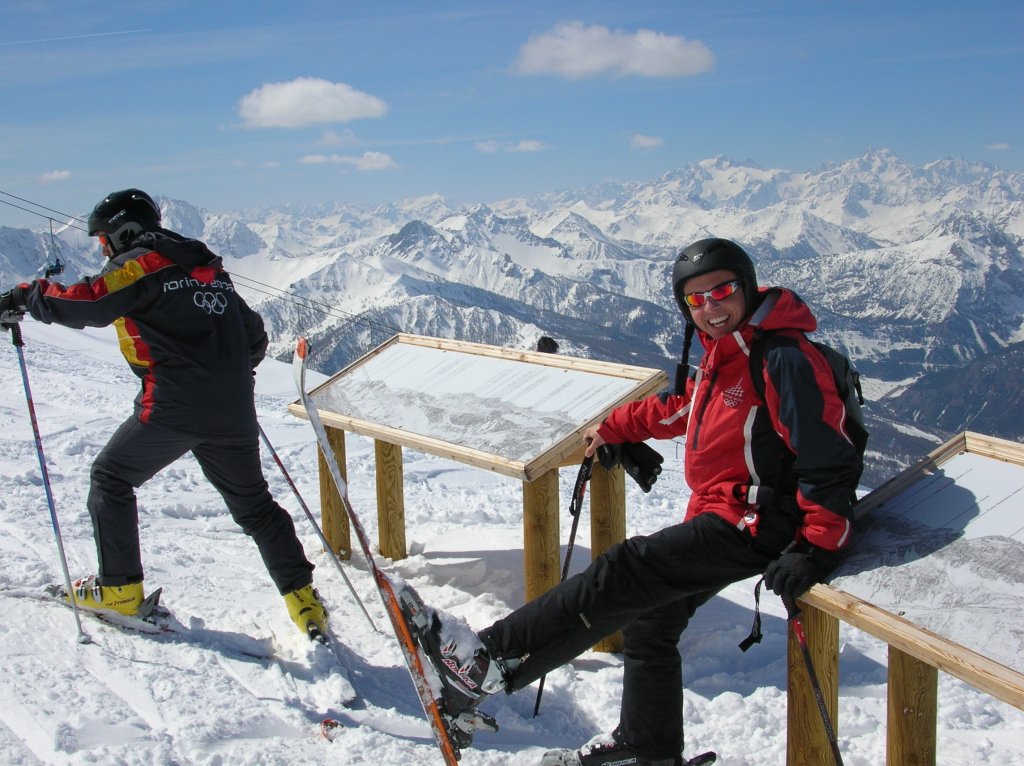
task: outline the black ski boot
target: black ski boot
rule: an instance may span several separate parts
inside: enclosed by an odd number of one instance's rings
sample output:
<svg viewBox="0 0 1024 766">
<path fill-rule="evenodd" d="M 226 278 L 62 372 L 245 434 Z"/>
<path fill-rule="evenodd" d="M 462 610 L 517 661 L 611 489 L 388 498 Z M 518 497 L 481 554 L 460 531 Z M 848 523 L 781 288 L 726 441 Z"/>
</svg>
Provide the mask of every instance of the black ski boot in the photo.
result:
<svg viewBox="0 0 1024 766">
<path fill-rule="evenodd" d="M 599 736 L 577 750 L 564 749 L 547 751 L 543 756 L 539 766 L 707 766 L 716 762 L 716 753 L 708 752 L 687 760 L 680 755 L 663 758 L 649 758 L 641 755 L 631 748 L 615 741 L 611 737 Z"/>
<path fill-rule="evenodd" d="M 395 590 L 401 610 L 413 636 L 432 666 L 441 683 L 440 707 L 448 725 L 449 732 L 460 748 L 468 747 L 477 731 L 496 732 L 499 728 L 494 718 L 475 709 L 484 698 L 505 688 L 504 664 L 491 658 L 477 635 L 463 622 L 425 606 L 414 589 L 404 583 Z"/>
<path fill-rule="evenodd" d="M 447 713 L 454 718 L 475 707 L 484 698 L 505 688 L 501 664 L 492 660 L 480 639 L 466 624 L 452 617 L 425 606 L 414 589 L 405 584 L 396 594 L 405 617 L 414 635 L 439 677 L 443 687 L 441 696 Z"/>
</svg>

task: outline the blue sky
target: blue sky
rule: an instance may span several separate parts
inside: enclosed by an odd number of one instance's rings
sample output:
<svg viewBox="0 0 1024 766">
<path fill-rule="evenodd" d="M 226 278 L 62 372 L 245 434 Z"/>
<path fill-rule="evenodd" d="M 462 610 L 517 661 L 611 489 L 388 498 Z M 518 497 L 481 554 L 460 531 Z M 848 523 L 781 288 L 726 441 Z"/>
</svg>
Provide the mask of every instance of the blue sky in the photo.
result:
<svg viewBox="0 0 1024 766">
<path fill-rule="evenodd" d="M 688 0 L 461 2 L 396 0 L 299 2 L 156 0 L 122 3 L 81 0 L 5 0 L 0 7 L 0 176 L 0 202 L 21 204 L 11 194 L 62 212 L 82 214 L 107 192 L 130 186 L 192 202 L 215 212 L 289 203 L 346 202 L 370 205 L 438 192 L 454 203 L 486 202 L 601 182 L 649 178 L 716 155 L 753 160 L 764 167 L 806 170 L 885 147 L 915 165 L 954 156 L 1024 172 L 1024 2 L 1004 1 L 692 2 Z M 39 217 L 0 203 L 0 225 L 46 225 Z"/>
</svg>

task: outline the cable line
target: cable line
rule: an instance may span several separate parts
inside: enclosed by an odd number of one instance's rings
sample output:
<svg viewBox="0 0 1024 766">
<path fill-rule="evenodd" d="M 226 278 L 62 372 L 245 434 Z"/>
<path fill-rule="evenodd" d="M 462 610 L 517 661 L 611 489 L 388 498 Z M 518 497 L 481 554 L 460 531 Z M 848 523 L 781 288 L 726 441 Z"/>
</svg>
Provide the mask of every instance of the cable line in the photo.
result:
<svg viewBox="0 0 1024 766">
<path fill-rule="evenodd" d="M 281 299 L 302 307 L 309 308 L 329 316 L 376 325 L 393 333 L 402 331 L 398 328 L 383 321 L 368 319 L 321 302 L 260 281 L 235 271 L 231 271 L 232 276 L 237 280 L 241 280 L 244 286 L 253 291 Z M 259 285 L 279 292 L 273 293 L 259 288 L 253 285 Z"/>
<path fill-rule="evenodd" d="M 379 320 L 373 320 L 364 314 L 355 314 L 274 285 L 269 285 L 237 271 L 230 270 L 231 276 L 249 290 L 331 317 L 346 322 L 336 329 L 343 330 L 349 325 L 365 325 L 372 331 L 379 330 L 388 333 L 388 337 L 402 330 Z M 39 204 L 0 189 L 1 195 L 56 214 L 63 217 L 58 221 L 63 225 L 88 233 L 88 229 L 84 226 L 75 225 L 74 221 L 85 223 L 83 219 Z M 56 219 L 43 213 L 0 199 L 0 203 L 46 219 L 52 224 Z M 270 251 L 278 251 L 293 259 L 302 257 L 286 250 L 279 245 L 272 245 Z M 277 292 L 268 292 L 259 288 L 266 288 Z"/>
<path fill-rule="evenodd" d="M 372 330 L 381 329 L 391 334 L 400 333 L 401 329 L 382 321 L 375 320 L 348 312 L 277 286 L 269 284 L 235 271 L 230 271 L 232 276 L 250 290 L 272 297 L 302 308 L 317 312 L 331 318 L 344 320 L 349 324 L 365 324 Z M 45 206 L 2 190 L 0 194 L 61 216 L 60 223 L 67 227 L 87 232 L 87 228 L 74 225 L 72 221 L 86 223 L 82 219 Z M 56 219 L 43 213 L 16 204 L 0 198 L 0 203 L 48 220 L 51 225 L 50 239 L 53 249 L 57 248 L 53 233 L 52 226 Z M 270 249 L 278 251 L 293 259 L 300 257 L 274 244 Z M 267 288 L 276 292 L 261 289 L 255 285 Z"/>
<path fill-rule="evenodd" d="M 70 220 L 74 220 L 83 223 L 86 222 L 77 217 L 45 206 L 2 190 L 0 190 L 0 194 L 4 195 L 41 209 L 58 214 L 64 219 L 69 219 L 69 221 L 66 225 L 71 226 Z M 4 200 L 0 200 L 0 203 L 6 204 L 34 215 L 53 220 L 52 218 L 34 210 L 27 209 Z M 76 229 L 81 227 L 72 227 Z"/>
</svg>

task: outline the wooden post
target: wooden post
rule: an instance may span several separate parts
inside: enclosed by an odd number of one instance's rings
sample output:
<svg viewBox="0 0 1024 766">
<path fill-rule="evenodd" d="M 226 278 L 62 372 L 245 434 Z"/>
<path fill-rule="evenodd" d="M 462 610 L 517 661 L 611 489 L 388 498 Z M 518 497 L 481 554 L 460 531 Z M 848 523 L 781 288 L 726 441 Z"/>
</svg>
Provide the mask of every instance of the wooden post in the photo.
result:
<svg viewBox="0 0 1024 766">
<path fill-rule="evenodd" d="M 609 472 L 595 459 L 590 484 L 591 530 L 591 549 L 592 559 L 624 540 L 626 531 L 625 518 L 625 490 L 624 469 L 619 465 Z M 621 631 L 617 631 L 594 646 L 595 651 L 614 652 L 621 652 L 624 647 Z"/>
<path fill-rule="evenodd" d="M 936 739 L 938 672 L 935 668 L 890 645 L 888 657 L 887 766 L 934 766 L 936 762 Z"/>
<path fill-rule="evenodd" d="M 832 766 L 833 757 L 817 700 L 810 682 L 806 665 L 791 624 L 788 624 L 788 696 L 787 766 Z M 838 654 L 839 620 L 825 612 L 800 602 L 802 610 L 800 617 L 813 663 L 833 728 L 838 736 Z"/>
<path fill-rule="evenodd" d="M 333 552 L 341 559 L 352 559 L 352 540 L 348 525 L 348 515 L 332 476 L 322 451 L 318 448 L 316 453 L 320 474 L 320 524 Z M 345 432 L 338 428 L 327 427 L 327 440 L 330 444 L 342 478 L 348 482 L 348 467 L 345 461 Z"/>
<path fill-rule="evenodd" d="M 557 585 L 560 579 L 560 558 L 558 478 L 558 468 L 552 468 L 533 481 L 523 483 L 525 598 L 529 601 Z"/>
<path fill-rule="evenodd" d="M 378 542 L 381 555 L 394 560 L 404 559 L 407 555 L 405 529 L 402 446 L 375 439 L 377 513 L 378 511 Z"/>
</svg>

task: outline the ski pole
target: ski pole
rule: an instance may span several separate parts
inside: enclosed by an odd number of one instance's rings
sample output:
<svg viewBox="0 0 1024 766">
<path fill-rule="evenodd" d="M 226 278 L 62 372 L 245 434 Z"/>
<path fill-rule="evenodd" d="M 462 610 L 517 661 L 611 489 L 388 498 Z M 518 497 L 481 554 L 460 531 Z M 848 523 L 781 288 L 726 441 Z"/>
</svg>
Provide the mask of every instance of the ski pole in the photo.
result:
<svg viewBox="0 0 1024 766">
<path fill-rule="evenodd" d="M 380 632 L 372 620 L 363 603 L 346 574 L 339 559 L 329 543 L 301 495 L 299 491 L 261 425 L 258 424 L 260 436 L 296 497 L 307 518 L 315 530 L 323 546 L 328 553 L 373 630 L 378 633 Z"/>
<path fill-rule="evenodd" d="M 20 324 L 4 324 L 4 329 L 11 331 L 12 341 L 17 351 L 22 379 L 44 488 L 46 496 L 60 561 L 70 604 L 74 615 L 78 633 L 77 638 L 78 643 L 83 644 L 91 643 L 91 637 L 83 628 L 77 604 L 73 594 L 73 589 L 67 563 L 46 463 L 37 419 L 31 392 L 23 348 L 24 344 Z"/>
<path fill-rule="evenodd" d="M 564 582 L 567 578 L 575 541 L 581 509 L 581 505 L 585 491 L 586 485 L 591 476 L 592 470 L 593 456 L 584 458 L 577 475 L 569 508 L 569 512 L 573 519 L 565 558 L 560 577 L 560 582 Z M 533 713 L 533 717 L 537 717 L 543 692 L 546 673 L 540 679 Z"/>
<path fill-rule="evenodd" d="M 799 617 L 800 611 L 794 600 L 784 596 L 782 599 L 788 613 L 788 619 L 791 624 L 804 661 L 824 726 L 825 730 L 836 766 L 843 766 L 843 762 L 838 745 L 837 737 L 829 716 L 824 697 L 811 657 L 802 623 Z"/>
</svg>

